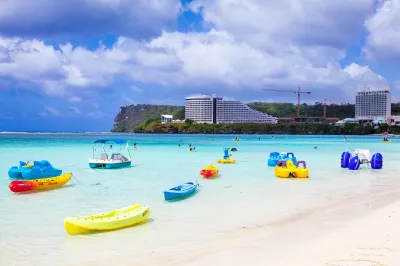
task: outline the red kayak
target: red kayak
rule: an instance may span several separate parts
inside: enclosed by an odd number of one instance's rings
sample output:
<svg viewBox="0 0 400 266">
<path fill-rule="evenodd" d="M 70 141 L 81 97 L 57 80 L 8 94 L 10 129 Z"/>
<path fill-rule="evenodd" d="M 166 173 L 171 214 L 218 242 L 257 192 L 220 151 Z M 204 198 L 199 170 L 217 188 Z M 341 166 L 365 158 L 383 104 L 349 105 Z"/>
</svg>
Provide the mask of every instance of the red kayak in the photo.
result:
<svg viewBox="0 0 400 266">
<path fill-rule="evenodd" d="M 12 192 L 22 192 L 26 191 L 35 190 L 36 188 L 35 183 L 28 181 L 13 180 L 8 186 Z"/>
</svg>

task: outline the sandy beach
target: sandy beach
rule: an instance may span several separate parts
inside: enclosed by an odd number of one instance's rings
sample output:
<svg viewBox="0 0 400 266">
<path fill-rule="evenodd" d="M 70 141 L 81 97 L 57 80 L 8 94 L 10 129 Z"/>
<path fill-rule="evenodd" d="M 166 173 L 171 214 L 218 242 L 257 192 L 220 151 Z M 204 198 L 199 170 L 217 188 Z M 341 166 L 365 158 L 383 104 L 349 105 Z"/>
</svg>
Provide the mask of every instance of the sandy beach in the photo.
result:
<svg viewBox="0 0 400 266">
<path fill-rule="evenodd" d="M 177 265 L 193 266 L 208 265 L 278 265 L 283 266 L 287 265 L 328 266 L 394 266 L 400 264 L 400 211 L 400 200 L 395 200 L 399 194 L 399 189 L 394 189 L 393 191 L 363 198 L 349 200 L 338 206 L 332 206 L 324 210 L 319 209 L 305 213 L 294 215 L 286 221 L 280 221 L 279 229 L 274 229 L 275 224 L 263 225 L 257 225 L 253 228 L 242 228 L 249 231 L 238 233 L 236 237 L 224 240 L 226 247 L 221 243 L 212 245 L 219 251 L 203 254 L 189 260 L 183 261 Z"/>
</svg>

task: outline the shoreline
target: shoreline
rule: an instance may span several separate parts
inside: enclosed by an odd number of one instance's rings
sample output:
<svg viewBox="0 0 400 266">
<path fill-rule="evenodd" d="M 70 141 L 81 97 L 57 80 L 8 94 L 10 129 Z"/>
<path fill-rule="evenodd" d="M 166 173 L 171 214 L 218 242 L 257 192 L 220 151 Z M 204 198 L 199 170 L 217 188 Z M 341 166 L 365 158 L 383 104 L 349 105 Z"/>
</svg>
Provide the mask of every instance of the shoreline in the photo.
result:
<svg viewBox="0 0 400 266">
<path fill-rule="evenodd" d="M 173 264 L 181 266 L 196 266 L 205 265 L 209 266 L 226 265 L 236 266 L 247 264 L 254 266 L 259 265 L 271 265 L 290 266 L 294 265 L 321 266 L 367 266 L 396 265 L 400 259 L 400 229 L 398 225 L 400 221 L 400 201 L 397 190 L 381 195 L 374 195 L 366 202 L 364 197 L 353 202 L 342 202 L 343 206 L 329 208 L 322 211 L 318 210 L 302 213 L 287 220 L 287 224 L 283 223 L 277 231 L 267 226 L 256 226 L 251 233 L 244 233 L 225 239 L 225 246 L 213 251 L 209 251 Z"/>
<path fill-rule="evenodd" d="M 400 239 L 396 236 L 400 235 L 400 212 L 396 212 L 400 207 L 400 187 L 394 186 L 388 191 L 375 191 L 365 194 L 333 201 L 326 205 L 321 205 L 312 209 L 294 210 L 278 220 L 258 221 L 251 221 L 248 226 L 242 227 L 219 234 L 214 234 L 204 239 L 194 239 L 189 243 L 182 245 L 174 243 L 161 249 L 156 249 L 132 256 L 126 251 L 117 257 L 109 253 L 100 261 L 96 260 L 84 265 L 108 265 L 113 262 L 122 265 L 139 265 L 210 266 L 225 265 L 240 266 L 244 265 L 261 266 L 269 265 L 290 266 L 296 265 L 317 266 L 383 266 L 396 265 L 400 258 Z"/>
</svg>

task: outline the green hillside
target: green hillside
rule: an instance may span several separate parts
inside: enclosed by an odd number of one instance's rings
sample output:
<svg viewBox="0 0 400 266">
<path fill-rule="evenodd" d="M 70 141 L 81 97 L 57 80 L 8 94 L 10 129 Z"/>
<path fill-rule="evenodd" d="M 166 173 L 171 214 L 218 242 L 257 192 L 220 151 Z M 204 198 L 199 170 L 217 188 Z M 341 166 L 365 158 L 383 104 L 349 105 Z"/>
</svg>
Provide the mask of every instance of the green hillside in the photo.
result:
<svg viewBox="0 0 400 266">
<path fill-rule="evenodd" d="M 161 122 L 161 114 L 172 114 L 175 119 L 183 120 L 185 116 L 184 111 L 184 106 L 159 105 L 141 104 L 136 105 L 123 106 L 115 118 L 114 123 L 113 132 L 133 132 L 139 126 L 147 126 Z M 256 110 L 267 113 L 276 117 L 297 117 L 297 106 L 291 103 L 276 103 L 254 102 L 247 105 Z M 337 117 L 340 119 L 354 117 L 355 105 L 353 104 L 339 105 L 332 104 L 327 106 L 327 117 Z M 314 105 L 301 104 L 301 117 L 322 117 L 324 107 L 322 103 L 318 103 Z M 400 115 L 400 103 L 392 103 L 392 115 Z"/>
<path fill-rule="evenodd" d="M 151 123 L 161 123 L 161 114 L 172 114 L 174 117 L 174 119 L 184 119 L 184 107 L 182 106 L 158 105 L 141 104 L 136 105 L 124 106 L 120 108 L 120 111 L 117 115 L 114 120 L 114 126 L 112 130 L 114 132 L 124 132 L 133 131 L 137 126 L 142 125 L 147 125 Z"/>
<path fill-rule="evenodd" d="M 290 103 L 274 103 L 257 102 L 248 104 L 248 106 L 256 110 L 267 113 L 273 116 L 278 117 L 297 117 L 297 105 Z M 355 104 L 347 104 L 345 105 L 327 105 L 327 117 L 337 117 L 341 119 L 346 118 L 354 117 L 355 108 Z M 300 108 L 300 115 L 303 117 L 322 117 L 324 107 L 322 103 L 313 105 L 302 104 Z"/>
</svg>

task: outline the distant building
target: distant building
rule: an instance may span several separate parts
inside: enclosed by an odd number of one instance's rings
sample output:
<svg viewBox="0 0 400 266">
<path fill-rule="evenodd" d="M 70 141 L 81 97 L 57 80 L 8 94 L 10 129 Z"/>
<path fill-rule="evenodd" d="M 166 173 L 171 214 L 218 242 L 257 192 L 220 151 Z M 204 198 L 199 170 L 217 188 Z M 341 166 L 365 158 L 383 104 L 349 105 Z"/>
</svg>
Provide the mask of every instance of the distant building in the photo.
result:
<svg viewBox="0 0 400 266">
<path fill-rule="evenodd" d="M 357 92 L 356 99 L 355 112 L 355 116 L 357 120 L 366 121 L 372 121 L 379 118 L 384 118 L 384 120 L 390 122 L 391 114 L 391 93 L 390 89 L 374 90 L 370 90 L 368 89 Z"/>
<path fill-rule="evenodd" d="M 334 124 L 340 126 L 347 124 L 359 124 L 360 122 L 360 121 L 354 118 L 346 118 L 344 119 L 339 121 Z"/>
<path fill-rule="evenodd" d="M 161 115 L 161 123 L 171 123 L 173 119 L 173 115 Z"/>
<path fill-rule="evenodd" d="M 189 119 L 201 123 L 276 123 L 277 121 L 275 117 L 262 112 L 257 111 L 249 107 L 245 104 L 236 100 L 226 100 L 214 94 L 212 95 L 207 95 L 190 97 L 186 97 L 185 108 L 185 119 Z"/>
</svg>

